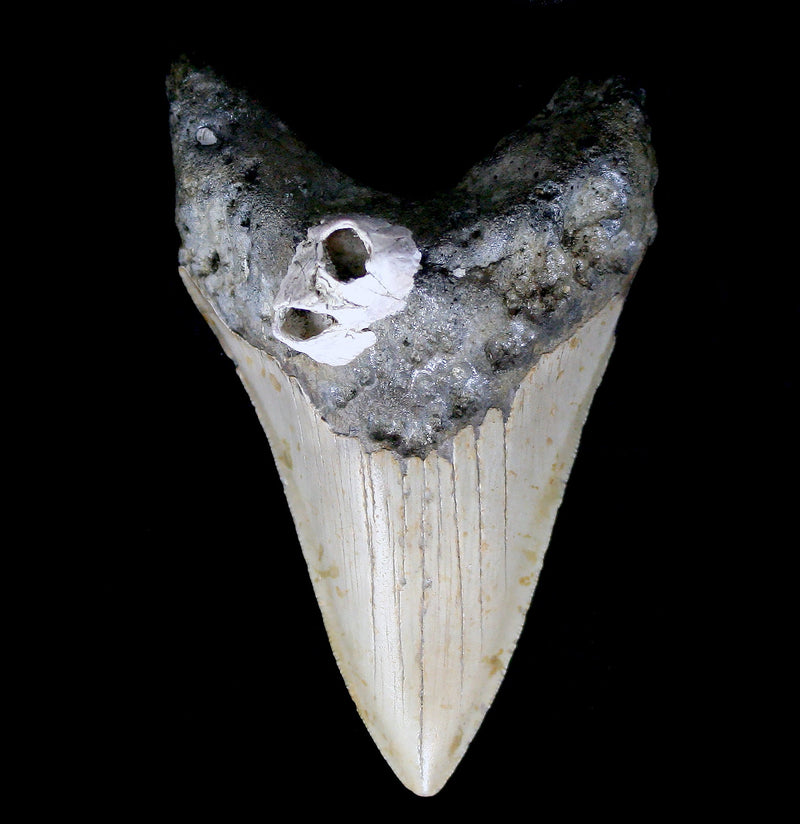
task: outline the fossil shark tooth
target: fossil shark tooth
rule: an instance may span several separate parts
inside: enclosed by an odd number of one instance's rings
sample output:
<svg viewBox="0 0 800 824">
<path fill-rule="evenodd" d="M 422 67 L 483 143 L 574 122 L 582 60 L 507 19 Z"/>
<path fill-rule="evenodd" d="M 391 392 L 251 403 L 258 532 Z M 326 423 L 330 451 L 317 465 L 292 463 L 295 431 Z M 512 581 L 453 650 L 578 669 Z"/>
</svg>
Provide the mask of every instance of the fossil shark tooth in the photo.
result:
<svg viewBox="0 0 800 824">
<path fill-rule="evenodd" d="M 168 78 L 181 250 L 179 270 L 187 289 L 237 368 L 265 431 L 279 470 L 321 613 L 341 673 L 374 742 L 404 785 L 421 796 L 438 792 L 458 765 L 497 692 L 525 620 L 588 409 L 613 347 L 615 325 L 632 279 L 656 230 L 652 199 L 657 171 L 639 93 L 615 78 L 598 84 L 567 80 L 542 113 L 504 141 L 451 191 L 416 203 L 373 191 L 329 167 L 293 137 L 284 124 L 211 72 L 180 63 Z"/>
</svg>

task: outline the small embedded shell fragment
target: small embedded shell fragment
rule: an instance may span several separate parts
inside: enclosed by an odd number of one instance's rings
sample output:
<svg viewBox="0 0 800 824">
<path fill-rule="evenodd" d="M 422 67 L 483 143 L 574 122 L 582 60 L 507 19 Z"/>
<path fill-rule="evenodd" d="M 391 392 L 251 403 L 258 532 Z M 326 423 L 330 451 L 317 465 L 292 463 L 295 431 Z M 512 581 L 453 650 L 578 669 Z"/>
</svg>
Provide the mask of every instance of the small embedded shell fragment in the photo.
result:
<svg viewBox="0 0 800 824">
<path fill-rule="evenodd" d="M 403 310 L 414 283 L 414 275 L 419 268 L 421 256 L 408 229 L 366 216 L 340 216 L 308 229 L 308 239 L 299 244 L 280 287 L 273 309 L 273 334 L 279 340 L 322 363 L 336 366 L 348 363 L 376 341 L 374 333 L 368 330 L 369 324 Z"/>
</svg>

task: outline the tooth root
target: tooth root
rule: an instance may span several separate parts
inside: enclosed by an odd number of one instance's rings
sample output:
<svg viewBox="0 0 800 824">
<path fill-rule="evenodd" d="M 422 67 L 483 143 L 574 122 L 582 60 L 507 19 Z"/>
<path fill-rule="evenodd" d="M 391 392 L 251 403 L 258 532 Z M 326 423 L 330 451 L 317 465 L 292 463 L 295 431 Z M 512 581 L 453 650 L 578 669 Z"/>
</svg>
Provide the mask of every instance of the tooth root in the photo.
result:
<svg viewBox="0 0 800 824">
<path fill-rule="evenodd" d="M 437 451 L 405 459 L 387 450 L 367 452 L 359 439 L 333 434 L 295 380 L 285 374 L 273 357 L 245 342 L 223 323 L 183 269 L 184 283 L 236 365 L 268 437 L 278 467 L 335 657 L 353 700 L 372 737 L 399 779 L 417 795 L 433 795 L 443 786 L 466 751 L 496 693 L 520 633 L 531 600 L 588 408 L 610 354 L 622 298 L 615 299 L 551 352 L 542 356 L 519 386 L 506 420 L 498 409 L 490 409 L 478 430 L 468 425 Z"/>
</svg>

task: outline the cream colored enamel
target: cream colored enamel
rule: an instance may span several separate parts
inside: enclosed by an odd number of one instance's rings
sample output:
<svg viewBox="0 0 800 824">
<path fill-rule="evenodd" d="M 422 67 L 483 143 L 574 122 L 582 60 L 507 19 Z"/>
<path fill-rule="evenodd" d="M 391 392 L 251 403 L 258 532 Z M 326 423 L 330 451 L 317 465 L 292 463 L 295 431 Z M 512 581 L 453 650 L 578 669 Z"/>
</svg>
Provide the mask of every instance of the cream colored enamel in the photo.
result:
<svg viewBox="0 0 800 824">
<path fill-rule="evenodd" d="M 496 693 L 520 633 L 539 573 L 588 408 L 613 346 L 613 331 L 623 300 L 614 301 L 554 351 L 542 357 L 521 384 L 506 422 L 499 410 L 489 410 L 478 432 L 468 425 L 453 438 L 451 461 L 435 450 L 426 457 L 402 460 L 390 451 L 365 452 L 358 440 L 334 434 L 319 416 L 296 381 L 286 376 L 272 357 L 252 347 L 228 330 L 183 271 L 187 288 L 236 365 L 270 441 L 334 654 L 358 710 L 381 752 L 402 782 L 418 795 L 433 795 L 444 785 L 466 751 Z"/>
</svg>

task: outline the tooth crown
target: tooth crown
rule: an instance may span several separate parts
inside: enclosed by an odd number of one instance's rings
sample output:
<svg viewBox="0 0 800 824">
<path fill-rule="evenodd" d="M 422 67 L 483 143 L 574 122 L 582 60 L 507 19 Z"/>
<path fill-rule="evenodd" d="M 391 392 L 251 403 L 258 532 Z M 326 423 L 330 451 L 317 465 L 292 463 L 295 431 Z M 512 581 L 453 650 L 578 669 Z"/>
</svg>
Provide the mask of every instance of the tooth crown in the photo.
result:
<svg viewBox="0 0 800 824">
<path fill-rule="evenodd" d="M 364 451 L 358 439 L 335 434 L 320 417 L 296 379 L 288 377 L 273 357 L 256 349 L 225 327 L 182 269 L 187 288 L 234 362 L 259 414 L 279 470 L 333 652 L 353 700 L 374 741 L 403 784 L 421 796 L 433 795 L 441 789 L 466 751 L 496 693 L 518 639 L 536 583 L 591 399 L 610 355 L 621 300 L 614 300 L 566 343 L 542 357 L 520 385 L 507 421 L 498 409 L 489 410 L 479 428 L 464 427 L 445 449 L 406 459 L 389 450 Z"/>
</svg>

